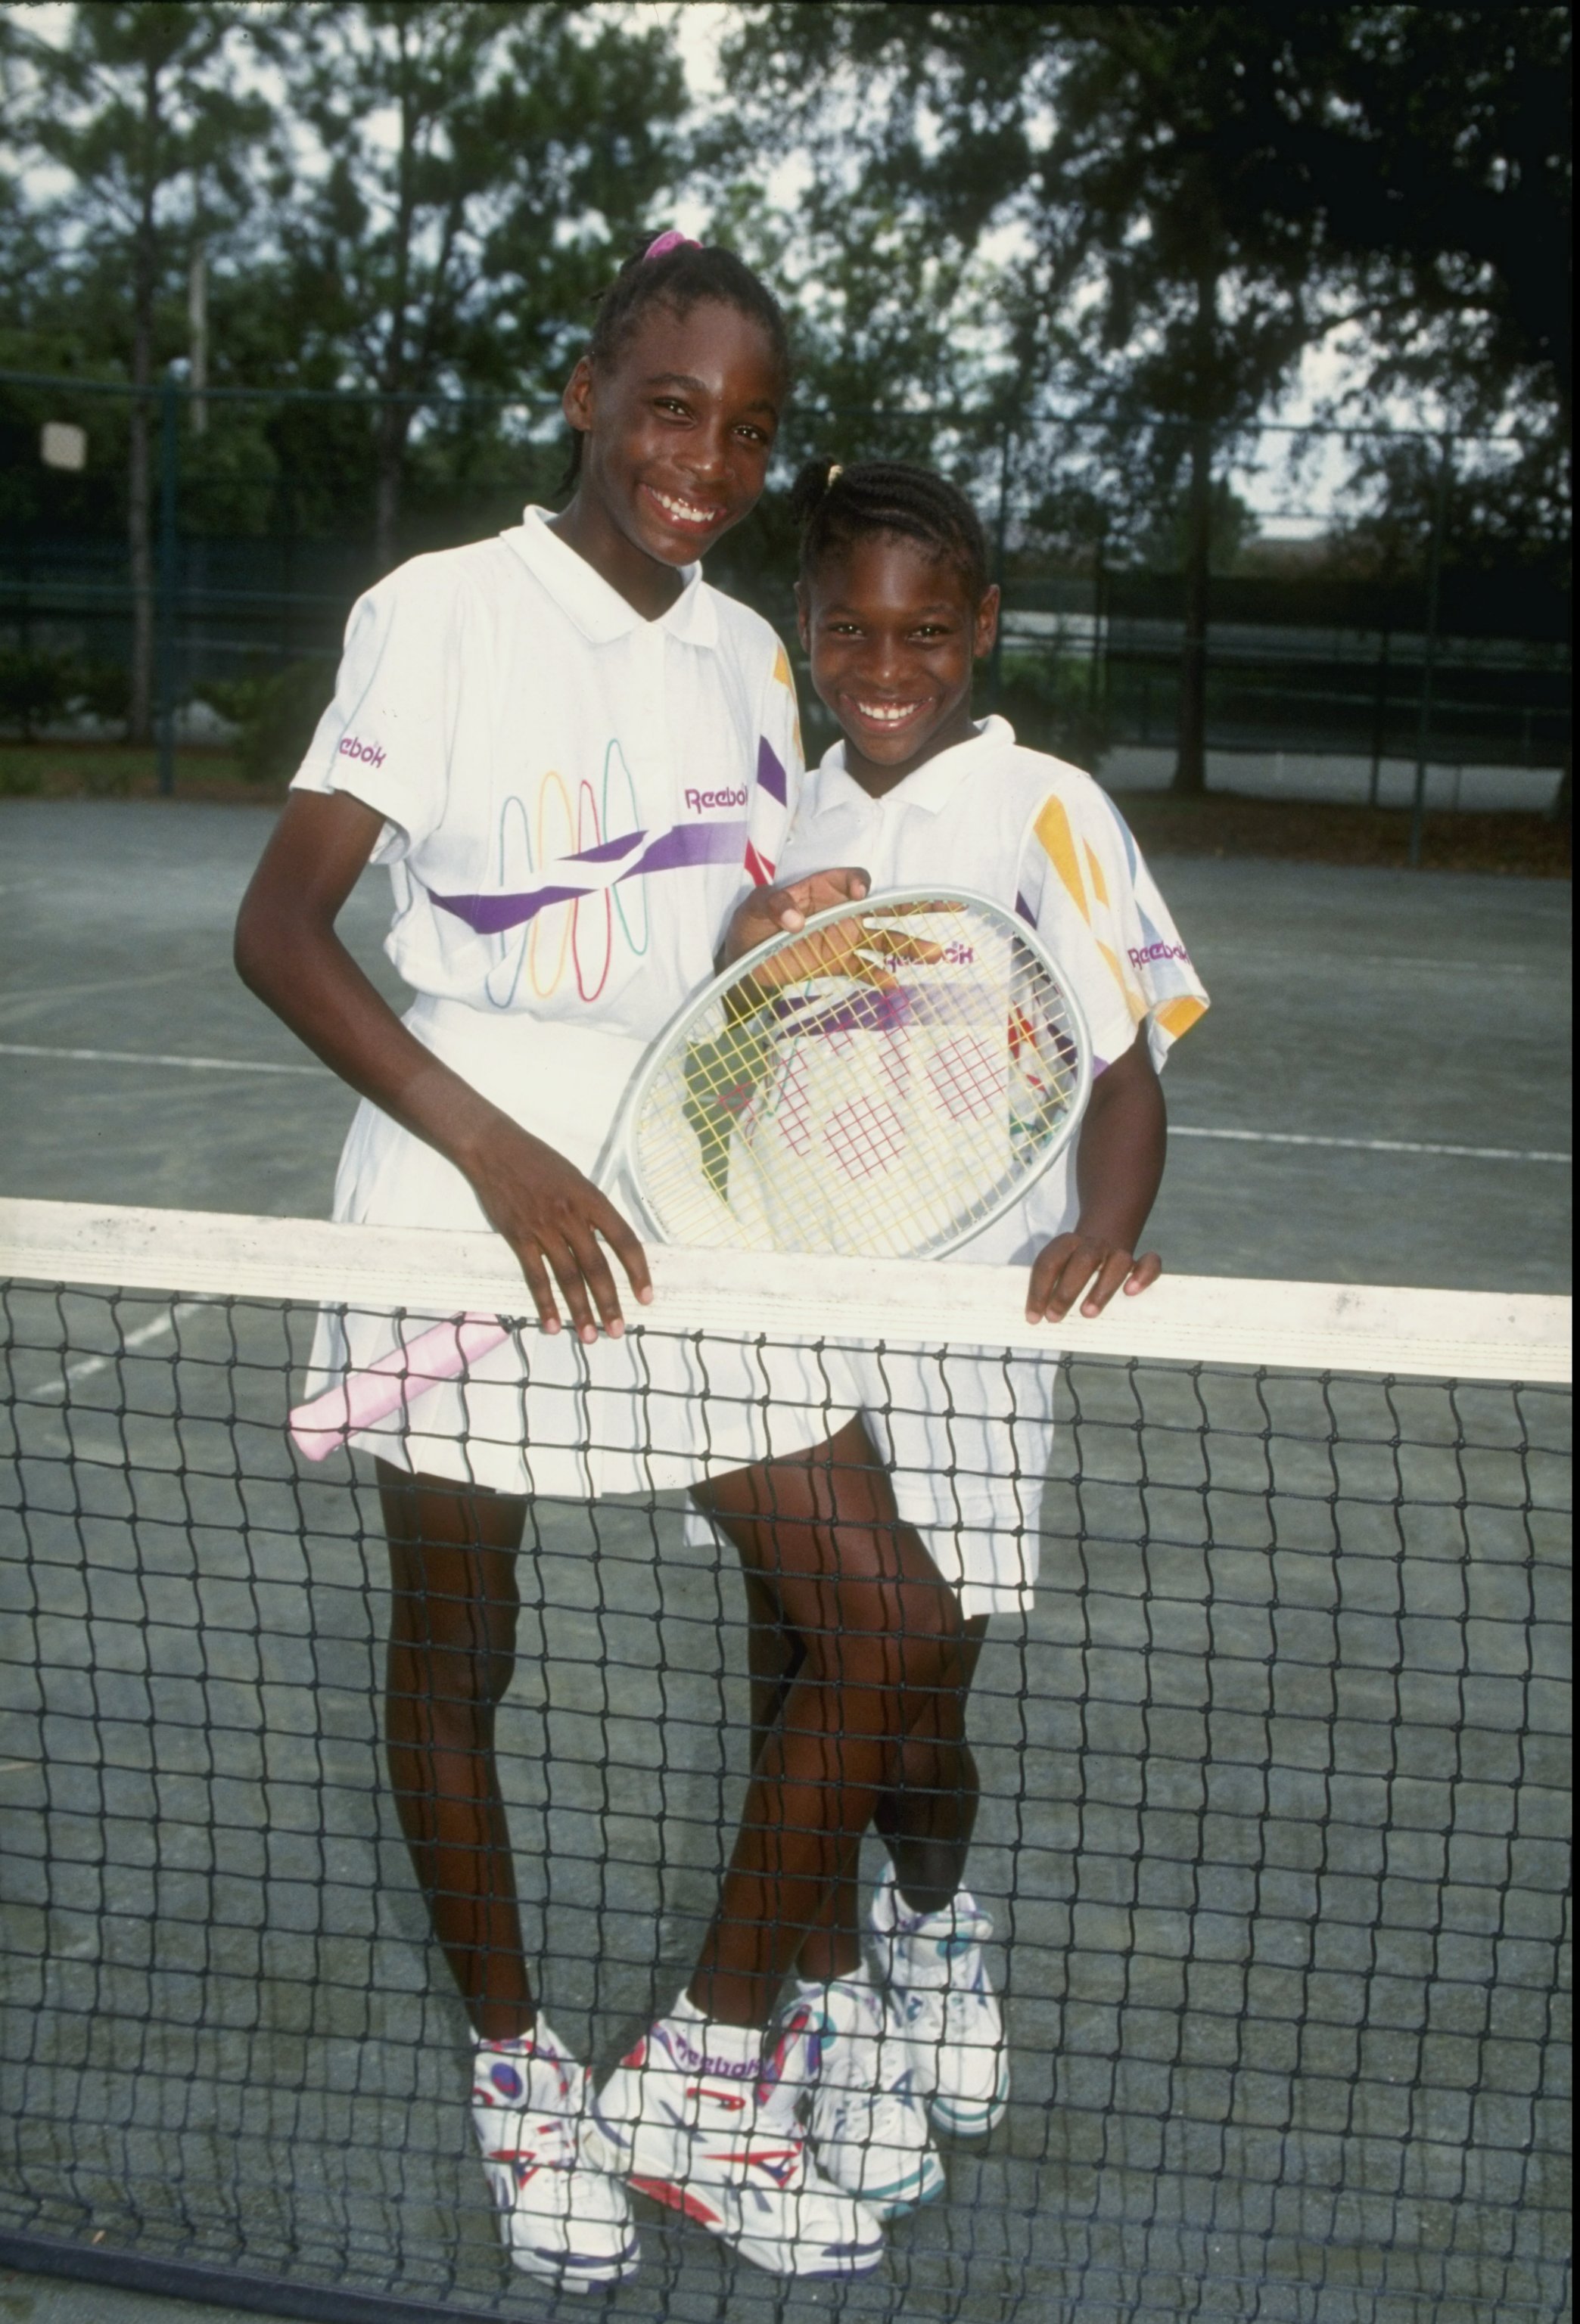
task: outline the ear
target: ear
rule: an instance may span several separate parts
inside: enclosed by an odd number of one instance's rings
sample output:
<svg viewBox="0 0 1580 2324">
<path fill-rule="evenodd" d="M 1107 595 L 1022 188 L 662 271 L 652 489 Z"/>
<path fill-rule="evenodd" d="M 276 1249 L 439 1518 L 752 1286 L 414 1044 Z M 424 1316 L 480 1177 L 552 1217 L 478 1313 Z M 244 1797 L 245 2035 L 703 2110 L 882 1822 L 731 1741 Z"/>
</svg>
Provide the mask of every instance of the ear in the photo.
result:
<svg viewBox="0 0 1580 2324">
<path fill-rule="evenodd" d="M 810 629 L 810 608 L 808 594 L 805 583 L 798 579 L 794 591 L 797 612 L 799 636 L 803 648 L 809 652 L 811 648 Z"/>
<path fill-rule="evenodd" d="M 590 360 L 584 355 L 577 362 L 562 394 L 562 410 L 569 425 L 579 433 L 588 433 L 593 426 L 595 394 L 595 378 Z"/>
<path fill-rule="evenodd" d="M 988 586 L 977 608 L 975 623 L 974 655 L 976 659 L 985 659 L 992 651 L 997 634 L 1001 606 L 1001 590 L 996 583 Z"/>
</svg>

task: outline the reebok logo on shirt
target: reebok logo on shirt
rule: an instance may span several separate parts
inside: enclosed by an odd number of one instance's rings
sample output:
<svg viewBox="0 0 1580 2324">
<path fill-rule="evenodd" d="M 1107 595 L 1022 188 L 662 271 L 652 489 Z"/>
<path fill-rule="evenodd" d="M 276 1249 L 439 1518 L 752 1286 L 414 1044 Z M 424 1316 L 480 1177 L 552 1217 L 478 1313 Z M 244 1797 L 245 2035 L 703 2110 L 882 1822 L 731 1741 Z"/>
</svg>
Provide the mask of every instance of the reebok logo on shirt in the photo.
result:
<svg viewBox="0 0 1580 2324">
<path fill-rule="evenodd" d="M 1132 965 L 1138 969 L 1155 963 L 1172 959 L 1189 964 L 1189 954 L 1182 945 L 1157 942 L 1144 948 L 1130 947 L 1128 955 Z"/>
<path fill-rule="evenodd" d="M 745 806 L 746 790 L 743 788 L 702 792 L 689 788 L 683 794 L 688 809 L 696 814 L 710 810 Z"/>
<path fill-rule="evenodd" d="M 337 747 L 337 754 L 365 762 L 376 767 L 384 763 L 385 754 L 383 746 L 363 741 L 356 736 L 348 734 L 342 738 Z"/>
</svg>

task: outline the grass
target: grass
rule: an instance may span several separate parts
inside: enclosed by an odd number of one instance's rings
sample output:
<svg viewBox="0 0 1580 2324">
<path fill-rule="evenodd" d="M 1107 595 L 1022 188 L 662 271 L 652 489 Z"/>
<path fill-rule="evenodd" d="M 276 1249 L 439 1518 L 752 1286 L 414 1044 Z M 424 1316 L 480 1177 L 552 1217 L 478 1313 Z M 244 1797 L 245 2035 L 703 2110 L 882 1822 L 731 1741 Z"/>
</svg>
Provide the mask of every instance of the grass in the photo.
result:
<svg viewBox="0 0 1580 2324">
<path fill-rule="evenodd" d="M 42 742 L 33 743 L 0 743 L 0 797 L 82 798 L 152 798 L 159 796 L 157 756 L 153 749 L 111 743 Z M 241 802 L 271 801 L 283 797 L 282 784 L 257 785 L 244 779 L 235 755 L 217 749 L 181 748 L 175 754 L 175 791 L 182 798 Z"/>
<path fill-rule="evenodd" d="M 1118 804 L 1147 853 L 1221 856 L 1257 856 L 1379 868 L 1405 868 L 1409 861 L 1410 811 L 1338 802 L 1272 800 L 1215 790 L 1197 798 L 1179 798 L 1169 794 L 1132 792 L 1115 795 Z M 1558 879 L 1571 877 L 1571 828 L 1535 812 L 1428 812 L 1424 818 L 1422 863 L 1427 870 Z"/>
</svg>

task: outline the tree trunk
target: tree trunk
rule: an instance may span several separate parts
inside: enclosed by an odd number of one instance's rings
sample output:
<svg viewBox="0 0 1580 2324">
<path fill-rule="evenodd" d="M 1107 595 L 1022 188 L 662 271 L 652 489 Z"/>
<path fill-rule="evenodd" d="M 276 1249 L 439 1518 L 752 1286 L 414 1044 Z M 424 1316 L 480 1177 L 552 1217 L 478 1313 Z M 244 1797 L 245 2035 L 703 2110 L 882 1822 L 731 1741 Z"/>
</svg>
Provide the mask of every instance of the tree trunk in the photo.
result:
<svg viewBox="0 0 1580 2324">
<path fill-rule="evenodd" d="M 1171 788 L 1176 795 L 1200 796 L 1206 793 L 1206 705 L 1212 510 L 1212 447 L 1210 429 L 1205 421 L 1197 423 L 1191 435 L 1184 583 L 1184 632 L 1181 664 L 1177 764 Z"/>
<path fill-rule="evenodd" d="M 393 569 L 398 558 L 397 540 L 403 466 L 404 447 L 411 423 L 411 407 L 393 401 L 380 405 L 375 442 L 375 560 L 380 576 Z"/>
<path fill-rule="evenodd" d="M 134 249 L 132 380 L 134 389 L 130 415 L 127 517 L 133 627 L 128 734 L 134 744 L 147 744 L 152 738 L 154 647 L 154 584 L 152 535 L 152 467 L 151 452 L 154 306 L 157 277 L 154 205 L 160 89 L 156 65 L 151 60 L 144 65 L 143 134 L 143 145 L 140 208 Z"/>
</svg>

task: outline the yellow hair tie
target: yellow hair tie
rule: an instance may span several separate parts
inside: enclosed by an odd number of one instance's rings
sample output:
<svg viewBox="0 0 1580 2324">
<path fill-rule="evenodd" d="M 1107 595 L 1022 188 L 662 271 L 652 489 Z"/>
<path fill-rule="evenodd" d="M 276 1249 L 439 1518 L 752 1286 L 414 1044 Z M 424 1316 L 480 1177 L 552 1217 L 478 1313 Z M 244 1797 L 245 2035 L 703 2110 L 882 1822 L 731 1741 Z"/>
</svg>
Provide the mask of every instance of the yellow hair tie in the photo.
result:
<svg viewBox="0 0 1580 2324">
<path fill-rule="evenodd" d="M 837 462 L 830 465 L 826 479 L 826 491 L 831 488 L 843 471 L 843 465 Z"/>
</svg>

